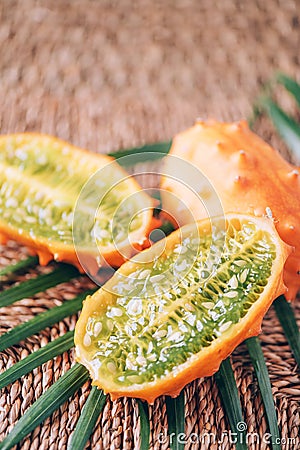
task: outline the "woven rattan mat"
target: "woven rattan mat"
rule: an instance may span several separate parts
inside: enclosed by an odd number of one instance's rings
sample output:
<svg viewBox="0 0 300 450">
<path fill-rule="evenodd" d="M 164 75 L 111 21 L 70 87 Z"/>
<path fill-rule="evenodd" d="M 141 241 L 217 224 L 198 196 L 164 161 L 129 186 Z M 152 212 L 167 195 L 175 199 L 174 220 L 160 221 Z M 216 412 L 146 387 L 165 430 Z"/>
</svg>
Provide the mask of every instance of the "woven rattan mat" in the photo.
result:
<svg viewBox="0 0 300 450">
<path fill-rule="evenodd" d="M 102 152 L 152 141 L 169 139 L 177 132 L 193 123 L 195 117 L 215 117 L 219 119 L 237 119 L 247 117 L 262 82 L 279 69 L 300 78 L 299 1 L 233 1 L 229 0 L 175 1 L 67 1 L 1 0 L 0 5 L 0 132 L 4 133 L 36 130 L 57 135 L 77 145 Z M 299 449 L 300 384 L 295 362 L 272 308 L 264 320 L 261 340 L 271 379 L 282 435 L 285 439 L 296 438 L 293 443 L 282 444 L 284 449 Z M 194 437 L 187 443 L 186 448 L 232 449 L 226 434 L 229 428 L 214 379 L 199 379 L 186 388 L 186 434 Z M 1 391 L 0 404 L 0 439 L 6 434 L 31 403 L 73 364 L 73 352 L 56 358 Z M 88 447 L 92 449 L 139 449 L 139 421 L 136 401 L 123 399 L 115 402 L 108 400 Z M 23 441 L 19 449 L 66 449 L 89 390 L 88 384 Z M 1 309 L 0 333 L 28 319 L 35 314 L 68 300 L 92 283 L 83 277 L 76 281 L 50 289 L 46 292 Z M 245 347 L 241 345 L 234 353 L 233 362 L 248 431 L 262 435 L 268 430 L 254 373 Z M 0 354 L 0 371 L 11 364 L 75 326 L 75 316 Z M 166 408 L 163 399 L 158 399 L 150 410 L 151 424 L 151 449 L 168 449 Z M 1 249 L 0 266 L 18 260 L 26 250 L 12 243 Z M 206 431 L 224 438 L 222 443 L 192 442 Z M 249 446 L 253 449 L 264 449 L 270 446 L 261 440 L 259 444 Z M 38 268 L 18 278 L 24 278 L 48 269 Z M 264 123 L 259 132 L 270 138 L 270 132 Z"/>
</svg>

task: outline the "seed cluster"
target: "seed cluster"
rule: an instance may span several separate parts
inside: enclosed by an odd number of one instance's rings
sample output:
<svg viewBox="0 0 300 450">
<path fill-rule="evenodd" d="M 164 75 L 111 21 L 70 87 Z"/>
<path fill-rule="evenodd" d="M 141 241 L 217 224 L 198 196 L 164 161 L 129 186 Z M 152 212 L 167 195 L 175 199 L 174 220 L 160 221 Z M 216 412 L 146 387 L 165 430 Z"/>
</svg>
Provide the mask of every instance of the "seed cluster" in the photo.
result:
<svg viewBox="0 0 300 450">
<path fill-rule="evenodd" d="M 105 314 L 94 313 L 87 322 L 84 344 L 90 355 L 91 365 L 96 377 L 110 377 L 118 384 L 127 385 L 152 381 L 177 367 L 226 332 L 243 317 L 258 298 L 267 283 L 275 254 L 275 247 L 267 233 L 256 229 L 253 224 L 243 223 L 235 229 L 232 225 L 227 231 L 225 243 L 219 235 L 202 236 L 200 239 L 193 236 L 185 236 L 180 244 L 175 245 L 172 251 L 159 257 L 154 263 L 139 267 L 126 278 L 119 274 L 115 284 L 115 303 L 107 307 Z M 218 263 L 209 266 L 208 256 L 212 249 L 221 251 L 221 257 Z M 183 271 L 183 277 L 178 267 L 182 267 L 184 261 L 188 269 Z"/>
</svg>

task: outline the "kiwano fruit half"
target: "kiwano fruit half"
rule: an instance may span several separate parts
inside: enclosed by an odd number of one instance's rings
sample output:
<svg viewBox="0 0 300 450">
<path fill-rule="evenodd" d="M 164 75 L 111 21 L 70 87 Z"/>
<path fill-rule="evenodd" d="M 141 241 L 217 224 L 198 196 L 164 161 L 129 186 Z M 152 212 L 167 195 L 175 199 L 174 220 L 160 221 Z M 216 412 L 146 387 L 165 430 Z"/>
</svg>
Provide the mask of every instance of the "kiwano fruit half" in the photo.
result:
<svg viewBox="0 0 300 450">
<path fill-rule="evenodd" d="M 242 340 L 259 333 L 263 317 L 273 300 L 286 290 L 282 280 L 282 270 L 290 249 L 279 237 L 271 219 L 235 214 L 223 218 L 200 221 L 180 228 L 124 264 L 103 287 L 84 301 L 83 309 L 75 329 L 75 340 L 77 360 L 87 367 L 95 385 L 110 393 L 113 398 L 124 396 L 139 397 L 151 403 L 162 394 L 176 396 L 187 383 L 201 376 L 210 376 L 218 369 L 220 364 Z"/>
<path fill-rule="evenodd" d="M 146 237 L 152 226 L 153 217 L 153 200 L 143 191 L 135 180 L 131 177 L 110 157 L 85 151 L 56 138 L 45 135 L 25 133 L 4 136 L 0 136 L 0 236 L 3 242 L 10 238 L 28 246 L 34 253 L 38 254 L 41 264 L 46 264 L 52 259 L 69 262 L 81 269 L 82 260 L 87 268 L 95 273 L 100 265 L 119 266 L 134 253 L 149 244 Z M 79 202 L 80 194 L 90 179 L 88 188 Z M 74 225 L 76 229 L 77 241 L 75 249 L 73 240 Z"/>
</svg>

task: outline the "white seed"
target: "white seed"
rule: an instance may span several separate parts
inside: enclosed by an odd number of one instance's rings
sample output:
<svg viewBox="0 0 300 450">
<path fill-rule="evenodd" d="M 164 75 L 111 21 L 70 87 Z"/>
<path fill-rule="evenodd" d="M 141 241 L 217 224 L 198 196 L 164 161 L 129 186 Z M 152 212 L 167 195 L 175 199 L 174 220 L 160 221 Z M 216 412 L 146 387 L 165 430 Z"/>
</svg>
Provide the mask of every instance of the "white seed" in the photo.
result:
<svg viewBox="0 0 300 450">
<path fill-rule="evenodd" d="M 186 261 L 187 260 L 183 260 L 180 264 L 176 264 L 175 267 L 175 269 L 179 272 L 181 272 L 187 269 L 188 265 Z"/>
<path fill-rule="evenodd" d="M 232 325 L 232 321 L 229 321 L 221 325 L 219 329 L 221 331 L 219 332 L 224 332 Z"/>
<path fill-rule="evenodd" d="M 136 358 L 136 362 L 141 366 L 146 366 L 147 362 L 146 358 L 141 355 L 140 355 Z"/>
<path fill-rule="evenodd" d="M 87 332 L 84 337 L 83 343 L 85 347 L 89 347 L 91 344 L 92 343 L 90 335 Z"/>
<path fill-rule="evenodd" d="M 239 276 L 240 282 L 243 283 L 246 281 L 248 274 L 249 270 L 248 272 L 248 269 L 244 269 L 242 273 Z"/>
<path fill-rule="evenodd" d="M 187 251 L 187 247 L 186 247 L 182 245 L 178 245 L 173 251 L 174 253 L 179 254 L 185 254 Z"/>
<path fill-rule="evenodd" d="M 266 207 L 265 212 L 266 210 L 266 214 L 268 218 L 272 219 L 273 217 L 272 211 L 270 207 Z"/>
<path fill-rule="evenodd" d="M 215 306 L 213 302 L 204 302 L 203 301 L 202 306 L 207 309 L 211 309 L 215 307 L 213 306 Z"/>
<path fill-rule="evenodd" d="M 150 354 L 152 352 L 153 348 L 153 343 L 151 342 L 150 341 L 147 352 L 148 353 Z"/>
<path fill-rule="evenodd" d="M 165 330 L 158 330 L 154 333 L 153 337 L 157 340 L 161 338 L 166 336 L 167 335 L 167 331 Z"/>
<path fill-rule="evenodd" d="M 201 332 L 203 328 L 203 325 L 199 319 L 196 323 L 196 327 L 198 332 Z"/>
<path fill-rule="evenodd" d="M 181 339 L 182 337 L 182 335 L 179 331 L 174 333 L 168 338 L 172 341 L 176 341 L 175 342 Z"/>
<path fill-rule="evenodd" d="M 196 320 L 196 316 L 191 314 L 190 314 L 186 316 L 185 320 L 189 325 L 194 326 Z"/>
<path fill-rule="evenodd" d="M 229 298 L 233 298 L 237 296 L 238 295 L 237 291 L 231 291 L 227 292 L 223 294 L 225 298 L 226 297 Z"/>
<path fill-rule="evenodd" d="M 234 264 L 240 267 L 242 267 L 246 265 L 247 263 L 246 261 L 242 260 L 237 260 L 233 262 L 235 263 Z"/>
<path fill-rule="evenodd" d="M 6 203 L 6 207 L 9 208 L 17 208 L 18 204 L 18 202 L 16 198 L 12 197 L 8 199 L 7 199 Z"/>
<path fill-rule="evenodd" d="M 232 289 L 236 289 L 238 286 L 238 281 L 236 275 L 233 275 L 231 279 L 229 280 L 228 284 Z"/>
<path fill-rule="evenodd" d="M 139 383 L 140 381 L 140 379 L 138 375 L 129 375 L 128 377 L 127 375 L 127 380 L 128 380 L 134 383 Z"/>
<path fill-rule="evenodd" d="M 93 333 L 96 338 L 102 330 L 102 323 L 100 322 L 96 322 L 95 326 L 94 327 L 94 333 Z"/>
<path fill-rule="evenodd" d="M 114 307 L 112 307 L 111 310 L 111 317 L 121 317 L 123 314 L 122 310 L 118 308 Z"/>
<path fill-rule="evenodd" d="M 136 370 L 136 367 L 127 357 L 126 361 L 126 365 L 129 370 Z"/>
<path fill-rule="evenodd" d="M 108 362 L 107 365 L 107 369 L 110 371 L 108 372 L 115 373 L 116 371 L 116 365 L 112 362 Z"/>
<path fill-rule="evenodd" d="M 139 274 L 138 279 L 143 279 L 147 277 L 151 274 L 151 270 L 150 269 L 146 269 L 144 270 Z"/>
<path fill-rule="evenodd" d="M 38 201 L 42 200 L 44 194 L 42 193 L 44 192 L 37 192 L 35 195 L 35 200 Z"/>
<path fill-rule="evenodd" d="M 110 234 L 107 230 L 103 229 L 99 230 L 96 237 L 100 238 L 101 239 L 106 239 L 110 238 Z"/>
<path fill-rule="evenodd" d="M 68 202 L 67 202 L 62 199 L 56 199 L 53 201 L 53 205 L 58 208 L 64 208 L 68 206 Z"/>
<path fill-rule="evenodd" d="M 36 218 L 31 216 L 27 216 L 25 219 L 26 222 L 30 224 L 32 224 L 36 222 Z"/>
<path fill-rule="evenodd" d="M 162 286 L 156 285 L 155 284 L 154 289 L 155 294 L 159 296 L 161 293 L 162 295 L 163 289 L 160 287 Z"/>
<path fill-rule="evenodd" d="M 129 301 L 127 307 L 127 313 L 130 315 L 138 315 L 142 313 L 142 300 L 140 299 L 133 299 Z"/>
<path fill-rule="evenodd" d="M 150 277 L 150 281 L 154 283 L 157 282 L 162 281 L 164 279 L 164 275 L 160 274 L 156 274 L 158 275 L 154 275 Z"/>
<path fill-rule="evenodd" d="M 44 154 L 40 154 L 36 159 L 36 163 L 39 165 L 46 165 L 48 161 L 46 155 Z"/>
</svg>

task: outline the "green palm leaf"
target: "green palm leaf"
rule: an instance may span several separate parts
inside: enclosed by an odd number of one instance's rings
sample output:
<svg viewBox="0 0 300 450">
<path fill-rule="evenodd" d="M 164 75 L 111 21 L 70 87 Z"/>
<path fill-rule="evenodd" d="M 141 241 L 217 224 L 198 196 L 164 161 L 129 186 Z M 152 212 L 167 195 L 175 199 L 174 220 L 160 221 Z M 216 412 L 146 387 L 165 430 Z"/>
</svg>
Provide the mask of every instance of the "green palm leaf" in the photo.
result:
<svg viewBox="0 0 300 450">
<path fill-rule="evenodd" d="M 61 305 L 54 307 L 43 313 L 37 315 L 30 320 L 17 326 L 1 336 L 0 337 L 0 351 L 2 351 L 9 347 L 42 330 L 77 312 L 81 309 L 83 300 L 89 295 L 95 292 L 96 289 L 93 290 L 85 291 L 72 300 L 67 301 Z"/>
<path fill-rule="evenodd" d="M 74 331 L 70 331 L 65 334 L 54 341 L 49 343 L 42 348 L 32 353 L 28 356 L 15 364 L 0 375 L 0 390 L 4 387 L 25 375 L 37 367 L 55 357 L 67 351 L 74 346 Z"/>
<path fill-rule="evenodd" d="M 68 450 L 84 450 L 85 446 L 93 431 L 97 421 L 102 411 L 106 401 L 106 396 L 101 389 L 100 391 L 96 386 L 93 386 L 86 402 L 84 406 L 74 432 L 72 436 L 70 444 L 68 446 Z"/>
<path fill-rule="evenodd" d="M 134 163 L 151 161 L 163 158 L 169 151 L 171 147 L 172 141 L 166 141 L 164 142 L 159 142 L 150 144 L 146 144 L 142 146 L 128 149 L 122 149 L 115 152 L 108 153 L 110 154 L 108 155 L 118 160 L 119 164 L 124 166 L 132 164 L 132 159 L 130 158 L 127 159 L 123 157 L 135 156 Z"/>
<path fill-rule="evenodd" d="M 300 159 L 300 126 L 292 117 L 287 114 L 275 103 L 270 98 L 266 97 L 261 99 L 261 106 L 266 110 L 278 132 L 286 144 L 290 149 L 299 162 Z"/>
<path fill-rule="evenodd" d="M 276 77 L 276 81 L 280 84 L 282 84 L 286 89 L 294 98 L 299 107 L 300 107 L 300 85 L 293 79 L 282 73 L 278 73 Z"/>
<path fill-rule="evenodd" d="M 140 419 L 140 437 L 141 441 L 140 450 L 148 450 L 149 446 L 150 428 L 148 403 L 144 402 L 139 399 L 137 399 L 138 404 L 138 408 Z"/>
<path fill-rule="evenodd" d="M 247 427 L 243 417 L 239 395 L 231 363 L 229 358 L 228 358 L 222 362 L 219 371 L 215 375 L 215 377 L 221 396 L 224 408 L 227 414 L 232 433 L 234 433 L 233 437 L 236 437 L 236 450 L 247 450 L 246 439 L 246 434 L 245 432 Z"/>
<path fill-rule="evenodd" d="M 55 270 L 48 274 L 40 275 L 35 278 L 25 281 L 19 284 L 1 292 L 0 295 L 0 307 L 4 307 L 24 298 L 32 296 L 49 288 L 57 285 L 61 283 L 66 282 L 75 277 L 79 276 L 78 270 L 73 266 L 66 264 L 61 264 L 59 268 Z"/>
<path fill-rule="evenodd" d="M 38 263 L 38 257 L 36 256 L 31 256 L 14 264 L 9 265 L 4 268 L 0 271 L 0 277 L 17 272 L 22 270 L 27 269 L 31 266 L 37 265 Z"/>
<path fill-rule="evenodd" d="M 47 418 L 81 387 L 89 378 L 88 372 L 81 364 L 76 364 L 69 370 L 43 394 L 35 402 L 18 421 L 12 430 L 0 444 L 0 450 L 8 450 L 18 443 L 31 432 Z"/>
<path fill-rule="evenodd" d="M 286 300 L 284 296 L 280 296 L 273 304 L 277 315 L 283 329 L 288 342 L 294 355 L 294 356 L 299 368 L 300 368 L 300 335 L 299 330 L 294 313 L 292 307 Z"/>
<path fill-rule="evenodd" d="M 272 436 L 272 446 L 273 450 L 280 450 L 282 446 L 275 441 L 280 442 L 280 434 L 277 422 L 277 418 L 272 391 L 271 384 L 266 364 L 260 343 L 258 337 L 253 337 L 246 340 L 247 347 L 251 358 L 252 363 L 254 367 L 260 391 L 264 405 L 265 409 L 266 416 L 268 421 L 269 429 Z"/>
<path fill-rule="evenodd" d="M 183 389 L 177 398 L 166 397 L 166 403 L 168 422 L 168 432 L 170 439 L 170 446 L 171 450 L 184 450 L 184 445 L 183 441 L 180 437 L 184 436 L 185 428 L 185 414 L 184 393 Z"/>
</svg>

